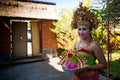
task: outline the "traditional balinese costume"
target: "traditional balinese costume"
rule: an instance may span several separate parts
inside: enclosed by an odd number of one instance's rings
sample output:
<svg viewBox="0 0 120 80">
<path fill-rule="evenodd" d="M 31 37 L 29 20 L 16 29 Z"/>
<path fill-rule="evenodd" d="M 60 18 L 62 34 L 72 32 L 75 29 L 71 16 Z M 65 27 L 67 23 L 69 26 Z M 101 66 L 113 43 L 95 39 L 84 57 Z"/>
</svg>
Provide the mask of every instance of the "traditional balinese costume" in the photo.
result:
<svg viewBox="0 0 120 80">
<path fill-rule="evenodd" d="M 96 61 L 96 57 L 95 57 L 93 52 L 90 51 L 85 48 L 82 48 L 78 49 L 76 51 L 76 49 L 69 51 L 65 51 L 64 55 L 62 55 L 61 60 L 59 64 L 61 64 L 63 69 L 65 72 L 69 72 L 74 73 L 77 69 L 84 68 L 87 66 L 91 66 L 96 64 L 95 61 Z M 79 25 L 80 26 L 85 26 L 91 28 L 89 29 L 96 28 L 98 24 L 98 20 L 95 14 L 92 12 L 87 8 L 82 6 L 82 3 L 81 5 L 80 3 L 79 8 L 76 9 L 73 16 L 73 21 L 71 22 L 71 26 L 72 28 L 77 29 Z M 73 74 L 72 80 L 99 80 L 98 72 L 96 71 L 83 71 L 79 76 L 79 78 L 77 75 L 77 77 L 74 75 Z"/>
</svg>

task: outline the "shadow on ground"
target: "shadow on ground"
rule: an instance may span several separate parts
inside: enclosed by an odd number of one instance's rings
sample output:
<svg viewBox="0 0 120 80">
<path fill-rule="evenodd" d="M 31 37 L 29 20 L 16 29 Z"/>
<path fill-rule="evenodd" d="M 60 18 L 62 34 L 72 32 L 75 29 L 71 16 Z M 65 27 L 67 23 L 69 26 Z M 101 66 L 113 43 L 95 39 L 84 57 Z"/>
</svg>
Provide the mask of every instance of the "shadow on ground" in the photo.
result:
<svg viewBox="0 0 120 80">
<path fill-rule="evenodd" d="M 51 66 L 55 64 L 51 63 L 50 62 L 45 60 L 46 61 L 40 61 L 29 63 L 20 64 L 12 65 L 5 66 L 0 68 L 0 80 L 71 80 L 71 75 L 69 74 L 67 74 L 59 70 L 58 71 L 55 67 Z"/>
</svg>

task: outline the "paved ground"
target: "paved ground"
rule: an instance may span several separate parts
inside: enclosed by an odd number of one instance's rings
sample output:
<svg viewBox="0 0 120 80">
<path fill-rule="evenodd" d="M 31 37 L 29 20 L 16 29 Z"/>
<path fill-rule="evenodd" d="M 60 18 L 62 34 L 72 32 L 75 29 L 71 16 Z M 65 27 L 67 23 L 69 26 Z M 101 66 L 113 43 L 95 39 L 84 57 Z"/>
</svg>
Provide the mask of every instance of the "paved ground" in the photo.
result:
<svg viewBox="0 0 120 80">
<path fill-rule="evenodd" d="M 14 65 L 0 68 L 0 80 L 71 80 L 71 75 L 63 72 L 61 66 L 57 65 L 56 63 L 58 62 L 58 58 L 54 58 L 56 59 L 51 59 L 48 61 L 43 61 L 28 63 Z M 108 80 L 103 77 L 102 78 L 102 79 L 103 80 Z"/>
</svg>

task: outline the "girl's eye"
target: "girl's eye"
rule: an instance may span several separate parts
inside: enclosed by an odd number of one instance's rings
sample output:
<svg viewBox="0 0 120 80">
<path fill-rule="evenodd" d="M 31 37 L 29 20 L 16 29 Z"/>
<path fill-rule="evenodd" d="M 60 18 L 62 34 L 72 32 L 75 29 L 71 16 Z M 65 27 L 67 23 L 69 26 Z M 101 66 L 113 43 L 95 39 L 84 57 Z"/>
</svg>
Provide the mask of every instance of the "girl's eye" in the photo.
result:
<svg viewBox="0 0 120 80">
<path fill-rule="evenodd" d="M 87 28 L 83 28 L 84 32 L 86 29 Z"/>
<path fill-rule="evenodd" d="M 88 29 L 84 28 L 78 28 L 79 31 L 82 30 L 86 31 Z"/>
<path fill-rule="evenodd" d="M 79 32 L 81 29 L 82 28 L 78 28 Z"/>
</svg>

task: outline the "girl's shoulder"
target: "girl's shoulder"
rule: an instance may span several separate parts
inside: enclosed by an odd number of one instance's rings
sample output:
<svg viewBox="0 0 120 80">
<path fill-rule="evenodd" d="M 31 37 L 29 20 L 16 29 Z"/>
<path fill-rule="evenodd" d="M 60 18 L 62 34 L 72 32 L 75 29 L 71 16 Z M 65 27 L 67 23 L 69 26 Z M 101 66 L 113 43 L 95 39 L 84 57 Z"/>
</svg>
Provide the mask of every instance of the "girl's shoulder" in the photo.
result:
<svg viewBox="0 0 120 80">
<path fill-rule="evenodd" d="M 94 51 L 95 50 L 101 49 L 100 48 L 100 46 L 97 41 L 93 40 L 90 44 L 90 49 Z"/>
<path fill-rule="evenodd" d="M 94 46 L 98 46 L 99 45 L 97 41 L 93 40 L 90 44 Z"/>
</svg>

